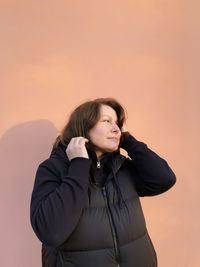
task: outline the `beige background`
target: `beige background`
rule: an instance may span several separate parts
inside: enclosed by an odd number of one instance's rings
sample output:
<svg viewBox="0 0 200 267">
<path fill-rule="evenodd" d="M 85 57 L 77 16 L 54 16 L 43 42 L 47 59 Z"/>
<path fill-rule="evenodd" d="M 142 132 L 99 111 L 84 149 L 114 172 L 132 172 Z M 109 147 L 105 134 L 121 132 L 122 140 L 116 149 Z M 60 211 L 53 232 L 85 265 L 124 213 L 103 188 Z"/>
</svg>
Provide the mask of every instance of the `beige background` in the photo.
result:
<svg viewBox="0 0 200 267">
<path fill-rule="evenodd" d="M 126 107 L 128 114 L 127 129 L 139 140 L 144 142 L 153 150 L 167 161 L 177 175 L 177 183 L 170 191 L 159 196 L 141 199 L 149 231 L 158 255 L 159 267 L 200 267 L 199 244 L 199 225 L 200 221 L 199 206 L 199 152 L 200 146 L 199 137 L 200 119 L 199 100 L 200 94 L 198 88 L 200 83 L 199 74 L 200 47 L 199 28 L 199 1 L 165 0 L 127 0 L 123 1 L 115 0 L 56 1 L 46 0 L 40 1 L 0 0 L 0 49 L 1 53 L 0 66 L 0 112 L 1 116 L 0 131 L 0 157 L 1 177 L 0 181 L 1 239 L 1 267 L 32 267 L 41 266 L 40 251 L 40 243 L 32 231 L 29 220 L 29 207 L 35 172 L 39 163 L 48 157 L 53 141 L 66 122 L 69 112 L 85 100 L 108 96 L 115 97 Z"/>
</svg>

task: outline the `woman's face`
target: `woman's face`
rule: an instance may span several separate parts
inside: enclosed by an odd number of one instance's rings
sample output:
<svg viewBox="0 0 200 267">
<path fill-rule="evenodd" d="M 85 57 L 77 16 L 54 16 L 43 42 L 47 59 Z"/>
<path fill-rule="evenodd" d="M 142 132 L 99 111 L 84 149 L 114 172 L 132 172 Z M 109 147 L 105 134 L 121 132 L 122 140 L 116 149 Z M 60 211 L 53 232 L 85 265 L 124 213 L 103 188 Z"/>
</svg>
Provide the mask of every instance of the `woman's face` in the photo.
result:
<svg viewBox="0 0 200 267">
<path fill-rule="evenodd" d="M 117 115 L 114 109 L 109 106 L 105 105 L 101 105 L 100 110 L 100 118 L 98 122 L 96 124 L 89 132 L 89 140 L 99 148 L 95 151 L 97 155 L 97 157 L 99 157 L 105 152 L 112 152 L 118 149 L 119 144 L 120 140 L 121 132 L 117 124 Z"/>
</svg>

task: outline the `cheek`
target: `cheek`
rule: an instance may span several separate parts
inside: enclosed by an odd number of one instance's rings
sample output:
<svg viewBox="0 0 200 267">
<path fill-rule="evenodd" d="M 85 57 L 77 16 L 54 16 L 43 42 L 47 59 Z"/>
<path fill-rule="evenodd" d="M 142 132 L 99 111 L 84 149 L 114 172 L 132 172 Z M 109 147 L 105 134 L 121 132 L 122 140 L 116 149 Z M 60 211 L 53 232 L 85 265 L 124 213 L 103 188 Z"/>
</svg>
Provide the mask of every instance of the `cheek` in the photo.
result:
<svg viewBox="0 0 200 267">
<path fill-rule="evenodd" d="M 101 140 L 105 139 L 105 131 L 102 129 L 98 129 L 95 133 L 95 135 L 93 135 L 93 139 L 94 138 L 97 140 Z"/>
<path fill-rule="evenodd" d="M 101 141 L 105 139 L 106 139 L 107 133 L 106 135 L 106 130 L 104 128 L 100 127 L 99 128 L 93 129 L 94 130 L 90 132 L 90 136 L 91 140 L 96 142 Z"/>
</svg>

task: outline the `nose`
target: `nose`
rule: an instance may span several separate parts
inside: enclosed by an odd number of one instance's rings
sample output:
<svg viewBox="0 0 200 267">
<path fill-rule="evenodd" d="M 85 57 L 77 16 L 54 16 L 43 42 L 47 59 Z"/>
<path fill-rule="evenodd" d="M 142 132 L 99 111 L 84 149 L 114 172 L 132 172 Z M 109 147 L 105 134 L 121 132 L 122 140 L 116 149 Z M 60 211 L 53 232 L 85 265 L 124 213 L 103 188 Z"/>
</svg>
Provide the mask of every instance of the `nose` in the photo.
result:
<svg viewBox="0 0 200 267">
<path fill-rule="evenodd" d="M 112 131 L 119 132 L 120 130 L 119 126 L 115 123 L 112 123 Z"/>
</svg>

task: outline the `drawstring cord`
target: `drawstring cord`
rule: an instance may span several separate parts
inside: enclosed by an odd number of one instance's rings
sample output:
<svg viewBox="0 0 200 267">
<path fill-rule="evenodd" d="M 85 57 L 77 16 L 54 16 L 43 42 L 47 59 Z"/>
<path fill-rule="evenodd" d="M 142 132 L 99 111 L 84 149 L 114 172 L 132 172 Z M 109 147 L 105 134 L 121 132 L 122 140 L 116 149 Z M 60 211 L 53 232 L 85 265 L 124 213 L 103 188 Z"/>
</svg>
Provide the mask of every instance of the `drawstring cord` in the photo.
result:
<svg viewBox="0 0 200 267">
<path fill-rule="evenodd" d="M 112 168 L 113 173 L 114 177 L 114 180 L 116 188 L 118 198 L 118 202 L 120 209 L 124 209 L 122 208 L 125 207 L 127 208 L 127 206 L 124 199 L 119 185 L 115 172 L 114 172 Z"/>
<path fill-rule="evenodd" d="M 88 189 L 88 194 L 89 204 L 90 206 L 91 200 L 91 190 L 89 186 Z"/>
</svg>

